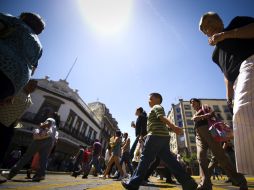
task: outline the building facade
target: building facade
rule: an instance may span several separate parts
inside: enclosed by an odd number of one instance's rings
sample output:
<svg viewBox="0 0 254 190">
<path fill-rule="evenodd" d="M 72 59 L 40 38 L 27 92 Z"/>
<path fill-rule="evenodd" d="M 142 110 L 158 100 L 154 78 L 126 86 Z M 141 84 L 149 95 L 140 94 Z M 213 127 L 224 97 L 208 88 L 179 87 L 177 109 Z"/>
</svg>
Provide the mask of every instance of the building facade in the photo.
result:
<svg viewBox="0 0 254 190">
<path fill-rule="evenodd" d="M 168 116 L 171 120 L 172 122 L 178 126 L 183 128 L 184 134 L 182 135 L 177 136 L 175 133 L 171 133 L 170 148 L 172 152 L 181 154 L 182 153 L 196 153 L 196 143 L 195 138 L 194 123 L 191 119 L 193 116 L 195 112 L 190 104 L 189 99 L 188 101 L 182 100 L 184 99 L 179 99 L 179 102 L 176 104 L 172 104 L 172 106 L 168 114 Z M 210 106 L 214 111 L 217 118 L 225 122 L 231 126 L 232 126 L 232 116 L 228 109 L 226 99 L 200 99 L 202 103 L 202 104 L 206 104 Z"/>
<path fill-rule="evenodd" d="M 77 90 L 70 89 L 68 82 L 64 80 L 52 81 L 47 77 L 44 79 L 38 79 L 38 85 L 35 91 L 31 94 L 33 105 L 27 110 L 26 110 L 21 119 L 22 128 L 16 130 L 15 134 L 10 147 L 10 151 L 17 147 L 26 148 L 32 140 L 32 130 L 38 126 L 42 122 L 46 120 L 48 113 L 53 112 L 58 112 L 60 115 L 60 125 L 58 130 L 59 134 L 59 137 L 56 148 L 56 158 L 59 162 L 68 158 L 76 153 L 80 145 L 91 145 L 95 139 L 100 139 L 101 135 L 101 129 L 102 129 L 100 121 L 84 101 L 80 97 Z"/>
<path fill-rule="evenodd" d="M 88 104 L 89 107 L 93 112 L 99 120 L 101 124 L 101 135 L 100 140 L 102 143 L 103 151 L 104 153 L 108 145 L 110 137 L 112 137 L 119 128 L 118 127 L 118 123 L 115 118 L 112 117 L 112 115 L 106 105 L 100 102 L 93 102 Z"/>
</svg>

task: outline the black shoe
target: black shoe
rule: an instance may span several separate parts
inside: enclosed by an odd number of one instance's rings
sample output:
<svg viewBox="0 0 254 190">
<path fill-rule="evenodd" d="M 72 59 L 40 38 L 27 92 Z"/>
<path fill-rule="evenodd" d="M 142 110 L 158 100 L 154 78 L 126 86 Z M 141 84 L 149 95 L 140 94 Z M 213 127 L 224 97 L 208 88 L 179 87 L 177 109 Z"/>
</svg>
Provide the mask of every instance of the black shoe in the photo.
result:
<svg viewBox="0 0 254 190">
<path fill-rule="evenodd" d="M 125 181 L 122 181 L 121 183 L 124 188 L 128 190 L 137 190 L 140 188 L 138 187 L 134 187 L 130 185 Z"/>
<path fill-rule="evenodd" d="M 212 190 L 212 185 L 208 185 L 206 186 L 199 184 L 197 188 L 195 189 L 198 190 Z"/>
<path fill-rule="evenodd" d="M 45 180 L 45 177 L 43 176 L 39 176 L 37 175 L 33 177 L 32 180 L 34 182 L 40 182 L 41 180 Z"/>
<path fill-rule="evenodd" d="M 78 174 L 77 172 L 73 172 L 72 171 L 71 176 L 77 178 Z"/>
<path fill-rule="evenodd" d="M 166 179 L 166 183 L 172 184 L 176 184 L 176 181 L 175 181 L 171 179 Z"/>
<path fill-rule="evenodd" d="M 26 179 L 32 179 L 31 175 L 32 171 L 33 170 L 28 169 L 26 173 L 27 175 L 28 176 L 24 178 Z"/>
<path fill-rule="evenodd" d="M 248 187 L 246 179 L 247 178 L 243 177 L 245 176 L 239 173 L 239 179 L 238 177 L 239 182 L 237 183 L 233 181 L 235 180 L 232 180 L 232 185 L 241 187 L 238 189 L 241 190 L 248 190 Z"/>
<path fill-rule="evenodd" d="M 83 175 L 82 178 L 83 179 L 87 179 L 88 178 L 87 175 Z"/>
<path fill-rule="evenodd" d="M 182 189 L 185 190 L 196 190 L 198 186 L 198 184 L 194 181 L 196 180 L 191 179 L 193 180 L 189 180 L 187 183 L 183 184 L 180 185 L 182 185 Z"/>
</svg>

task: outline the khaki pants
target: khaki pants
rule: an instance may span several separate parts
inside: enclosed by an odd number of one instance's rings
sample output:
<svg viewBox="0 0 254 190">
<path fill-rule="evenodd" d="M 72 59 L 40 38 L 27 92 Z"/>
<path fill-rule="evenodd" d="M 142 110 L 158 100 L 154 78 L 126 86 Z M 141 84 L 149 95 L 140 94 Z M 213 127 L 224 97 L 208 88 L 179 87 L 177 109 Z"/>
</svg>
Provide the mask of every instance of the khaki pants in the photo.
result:
<svg viewBox="0 0 254 190">
<path fill-rule="evenodd" d="M 235 184 L 237 184 L 241 183 L 244 179 L 243 175 L 237 173 L 235 168 L 231 163 L 220 143 L 216 142 L 212 137 L 208 129 L 208 126 L 204 125 L 197 128 L 196 129 L 196 136 L 197 154 L 197 158 L 200 166 L 201 184 L 201 185 L 206 186 L 211 186 L 210 173 L 208 169 L 208 163 L 207 152 L 209 148 L 213 154 L 218 162 L 222 168 Z"/>
</svg>

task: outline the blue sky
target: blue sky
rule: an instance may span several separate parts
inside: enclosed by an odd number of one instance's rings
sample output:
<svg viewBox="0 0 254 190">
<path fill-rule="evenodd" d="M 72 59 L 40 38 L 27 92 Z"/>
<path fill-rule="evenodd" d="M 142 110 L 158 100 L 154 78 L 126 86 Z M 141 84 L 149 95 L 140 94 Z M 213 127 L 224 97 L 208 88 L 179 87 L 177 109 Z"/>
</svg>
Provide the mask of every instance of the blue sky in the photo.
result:
<svg viewBox="0 0 254 190">
<path fill-rule="evenodd" d="M 43 55 L 39 62 L 39 66 L 34 78 L 42 78 L 48 75 L 51 80 L 64 79 L 76 57 L 78 57 L 76 64 L 68 78 L 69 83 L 71 88 L 79 90 L 79 94 L 86 103 L 98 100 L 106 104 L 113 116 L 118 121 L 120 130 L 129 132 L 133 140 L 134 134 L 134 129 L 130 127 L 131 121 L 135 120 L 135 109 L 141 106 L 149 113 L 148 98 L 150 92 L 160 92 L 164 98 L 163 105 L 167 113 L 173 103 L 177 103 L 179 98 L 188 99 L 192 97 L 207 98 L 225 98 L 225 91 L 222 73 L 212 61 L 211 56 L 213 49 L 207 42 L 207 38 L 198 30 L 199 16 L 208 11 L 214 11 L 220 14 L 226 26 L 234 16 L 254 16 L 254 0 L 215 0 L 211 1 L 197 0 L 193 1 L 185 0 L 83 0 L 45 0 L 41 1 L 27 0 L 0 0 L 0 8 L 1 12 L 9 13 L 16 16 L 25 11 L 38 12 L 46 21 L 46 30 L 39 36 L 44 49 Z M 90 3 L 99 1 L 101 3 L 94 5 Z"/>
</svg>

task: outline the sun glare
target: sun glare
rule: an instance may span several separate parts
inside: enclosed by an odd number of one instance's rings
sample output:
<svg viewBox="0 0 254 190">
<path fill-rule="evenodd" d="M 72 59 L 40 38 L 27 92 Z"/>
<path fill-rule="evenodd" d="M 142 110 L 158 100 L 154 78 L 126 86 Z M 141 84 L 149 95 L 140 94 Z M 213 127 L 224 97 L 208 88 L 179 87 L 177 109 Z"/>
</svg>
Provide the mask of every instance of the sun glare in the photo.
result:
<svg viewBox="0 0 254 190">
<path fill-rule="evenodd" d="M 86 22 L 91 27 L 97 32 L 103 35 L 113 35 L 121 31 L 128 25 L 130 18 L 133 2 L 133 0 L 79 0 L 79 7 L 82 15 L 83 15 Z"/>
</svg>

